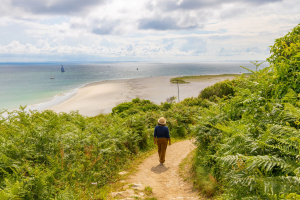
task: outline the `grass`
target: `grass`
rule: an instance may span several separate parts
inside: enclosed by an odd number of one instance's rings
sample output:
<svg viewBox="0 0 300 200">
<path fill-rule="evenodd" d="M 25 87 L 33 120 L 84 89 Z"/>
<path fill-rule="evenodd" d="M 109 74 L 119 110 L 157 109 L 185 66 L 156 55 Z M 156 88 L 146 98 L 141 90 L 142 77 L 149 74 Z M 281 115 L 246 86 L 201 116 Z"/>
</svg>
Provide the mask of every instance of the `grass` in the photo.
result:
<svg viewBox="0 0 300 200">
<path fill-rule="evenodd" d="M 201 82 L 206 81 L 212 79 L 218 78 L 223 79 L 232 79 L 236 77 L 236 76 L 240 76 L 240 74 L 223 74 L 221 75 L 202 75 L 188 76 L 184 76 L 173 78 L 170 79 L 170 82 L 176 84 L 177 84 L 177 79 L 179 84 L 186 84 L 192 82 Z"/>
<path fill-rule="evenodd" d="M 145 194 L 148 196 L 150 196 L 152 194 L 152 190 L 153 190 L 150 186 L 146 186 L 144 190 Z"/>
<path fill-rule="evenodd" d="M 192 170 L 192 164 L 193 158 L 195 154 L 196 149 L 195 151 L 195 149 L 189 153 L 187 157 L 183 159 L 183 160 L 179 165 L 179 173 L 180 177 L 184 179 L 184 181 L 192 182 L 192 178 L 191 173 L 193 173 Z"/>
<path fill-rule="evenodd" d="M 187 84 L 190 82 L 187 82 L 183 79 L 179 77 L 175 78 L 171 78 L 170 81 L 171 83 L 175 84 L 179 83 L 180 84 Z"/>
<path fill-rule="evenodd" d="M 193 173 L 193 177 L 192 178 L 194 183 L 194 187 L 200 191 L 200 193 L 204 195 L 209 198 L 214 196 L 215 198 L 217 193 L 218 188 L 218 184 L 215 178 L 208 173 L 207 172 L 204 168 L 200 166 L 196 166 L 194 169 L 196 173 Z"/>
<path fill-rule="evenodd" d="M 201 181 L 201 179 L 199 180 L 195 173 L 193 168 L 194 168 L 193 164 L 194 162 L 194 158 L 196 155 L 196 149 L 195 149 L 189 153 L 187 157 L 183 159 L 179 166 L 179 174 L 182 179 L 183 177 L 183 180 L 193 185 L 194 190 L 198 190 L 199 192 L 199 199 L 210 199 L 209 197 L 212 195 L 203 195 L 203 192 L 199 186 L 199 181 Z M 214 192 L 210 190 L 209 190 L 206 192 Z M 208 185 L 210 184 L 206 182 L 205 184 L 209 184 Z M 205 178 L 206 181 L 206 177 L 201 177 L 204 178 Z M 207 174 L 206 175 L 207 177 Z"/>
</svg>

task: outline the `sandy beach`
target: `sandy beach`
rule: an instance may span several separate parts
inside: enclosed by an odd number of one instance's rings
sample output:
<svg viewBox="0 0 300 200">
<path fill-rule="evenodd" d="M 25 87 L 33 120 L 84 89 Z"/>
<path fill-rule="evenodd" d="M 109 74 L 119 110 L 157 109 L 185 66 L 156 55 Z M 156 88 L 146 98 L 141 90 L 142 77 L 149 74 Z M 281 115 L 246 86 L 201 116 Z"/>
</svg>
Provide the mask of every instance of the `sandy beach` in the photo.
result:
<svg viewBox="0 0 300 200">
<path fill-rule="evenodd" d="M 172 96 L 178 96 L 177 84 L 170 83 L 170 79 L 178 76 L 161 76 L 159 77 L 154 77 L 131 79 L 104 81 L 92 83 L 85 86 L 79 89 L 74 96 L 63 102 L 54 106 L 47 108 L 56 112 L 69 112 L 74 110 L 78 110 L 80 114 L 88 116 L 95 116 L 102 113 L 110 113 L 115 106 L 123 102 L 128 102 L 137 97 L 141 99 L 146 99 L 158 104 L 166 101 L 166 99 Z M 234 76 L 229 75 L 227 76 L 215 76 L 201 80 L 195 80 L 188 84 L 179 84 L 179 101 L 189 97 L 197 97 L 200 91 L 209 86 L 226 79 L 233 79 Z"/>
</svg>

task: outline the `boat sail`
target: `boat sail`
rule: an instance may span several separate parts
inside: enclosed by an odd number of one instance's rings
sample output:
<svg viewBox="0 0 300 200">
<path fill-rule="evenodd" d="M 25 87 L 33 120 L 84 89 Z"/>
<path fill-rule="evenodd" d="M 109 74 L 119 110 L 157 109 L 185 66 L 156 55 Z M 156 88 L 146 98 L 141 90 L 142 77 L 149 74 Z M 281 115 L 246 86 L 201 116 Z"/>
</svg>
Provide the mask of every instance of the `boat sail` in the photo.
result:
<svg viewBox="0 0 300 200">
<path fill-rule="evenodd" d="M 61 72 L 65 72 L 64 67 L 63 69 L 63 65 L 61 65 Z"/>
<path fill-rule="evenodd" d="M 55 79 L 54 75 L 53 77 L 52 74 L 52 67 L 51 69 L 51 75 L 50 79 Z"/>
</svg>

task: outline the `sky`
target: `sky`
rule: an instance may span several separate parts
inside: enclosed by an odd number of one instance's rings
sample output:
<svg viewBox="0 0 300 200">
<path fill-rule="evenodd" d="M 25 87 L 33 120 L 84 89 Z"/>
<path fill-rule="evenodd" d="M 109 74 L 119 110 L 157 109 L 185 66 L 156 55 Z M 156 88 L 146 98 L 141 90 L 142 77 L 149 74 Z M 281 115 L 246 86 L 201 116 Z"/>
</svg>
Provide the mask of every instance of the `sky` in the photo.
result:
<svg viewBox="0 0 300 200">
<path fill-rule="evenodd" d="M 264 60 L 270 56 L 269 46 L 273 44 L 275 39 L 285 35 L 300 22 L 300 0 L 1 0 L 0 13 L 0 62 L 33 62 L 56 61 L 135 61 L 158 62 L 191 62 L 257 60 Z"/>
</svg>

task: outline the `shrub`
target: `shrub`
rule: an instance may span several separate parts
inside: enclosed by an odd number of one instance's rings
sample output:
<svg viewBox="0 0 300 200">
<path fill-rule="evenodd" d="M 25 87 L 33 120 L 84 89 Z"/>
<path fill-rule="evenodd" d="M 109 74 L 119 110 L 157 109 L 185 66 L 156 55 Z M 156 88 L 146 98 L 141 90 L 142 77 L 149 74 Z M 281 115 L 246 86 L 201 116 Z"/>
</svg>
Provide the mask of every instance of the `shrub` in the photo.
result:
<svg viewBox="0 0 300 200">
<path fill-rule="evenodd" d="M 187 98 L 180 102 L 180 104 L 182 104 L 186 106 L 191 106 L 206 107 L 206 108 L 209 107 L 209 104 L 207 100 L 206 99 L 191 97 L 189 98 Z"/>
<path fill-rule="evenodd" d="M 140 103 L 141 101 L 139 97 L 138 97 L 134 99 L 132 99 L 133 104 L 134 103 Z"/>
<path fill-rule="evenodd" d="M 270 84 L 277 85 L 273 89 L 272 94 L 277 98 L 281 98 L 287 93 L 289 89 L 293 89 L 297 94 L 300 93 L 300 79 L 299 75 L 300 69 L 300 23 L 298 26 L 294 27 L 291 32 L 290 32 L 283 37 L 279 38 L 275 40 L 275 44 L 271 47 L 270 51 L 271 55 L 267 60 L 271 64 L 272 68 L 271 69 L 273 73 L 272 79 Z"/>
<path fill-rule="evenodd" d="M 210 185 L 209 190 L 217 189 L 216 193 L 223 192 L 220 198 L 225 199 L 297 199 L 300 194 L 299 158 L 300 146 L 300 120 L 299 97 L 300 89 L 299 85 L 300 61 L 300 24 L 285 36 L 276 40 L 271 49 L 272 54 L 269 59 L 270 67 L 253 73 L 248 78 L 242 77 L 229 81 L 218 83 L 203 91 L 199 96 L 207 99 L 220 98 L 214 103 L 210 102 L 209 107 L 200 110 L 201 114 L 194 132 L 197 142 L 197 155 L 195 159 L 195 172 L 198 178 L 202 190 L 206 191 L 205 185 Z M 211 175 L 218 184 L 210 184 L 207 174 Z M 229 99 L 221 98 L 229 95 L 233 96 Z"/>
<path fill-rule="evenodd" d="M 219 82 L 209 87 L 208 87 L 201 91 L 198 97 L 201 98 L 206 99 L 210 99 L 215 96 L 221 98 L 229 96 L 233 96 L 235 92 L 235 91 L 232 85 L 232 82 L 228 80 L 224 80 L 226 81 Z"/>
<path fill-rule="evenodd" d="M 171 108 L 172 107 L 172 103 L 164 102 L 165 103 L 161 103 L 161 105 L 163 109 L 163 110 L 167 110 Z"/>
<path fill-rule="evenodd" d="M 142 100 L 137 97 L 138 98 L 133 99 L 132 102 L 125 102 L 118 105 L 112 109 L 112 114 L 121 114 L 122 112 L 122 118 L 126 117 L 129 113 L 129 115 L 135 114 L 142 111 L 157 110 L 159 109 L 159 106 L 153 103 L 149 100 Z"/>
<path fill-rule="evenodd" d="M 166 102 L 172 104 L 170 103 L 175 103 L 177 98 L 176 96 L 172 96 L 168 98 L 167 97 Z"/>
<path fill-rule="evenodd" d="M 61 196 L 61 199 L 88 199 L 85 195 L 89 193 L 100 199 L 101 188 L 107 184 L 115 180 L 118 172 L 123 166 L 127 164 L 142 151 L 153 148 L 153 140 L 149 135 L 147 130 L 148 126 L 145 122 L 144 116 L 123 119 L 116 115 L 100 115 L 96 117 L 88 118 L 73 112 L 69 114 L 65 113 L 58 114 L 51 111 L 35 112 L 27 113 L 23 111 L 18 112 L 16 111 L 8 115 L 6 119 L 0 121 L 0 191 L 1 198 L 13 199 L 49 199 Z M 90 183 L 96 183 L 95 187 Z"/>
<path fill-rule="evenodd" d="M 122 103 L 118 105 L 112 109 L 112 114 L 116 114 L 121 113 L 127 110 L 128 110 L 133 107 L 133 103 L 131 102 L 126 102 Z"/>
</svg>

